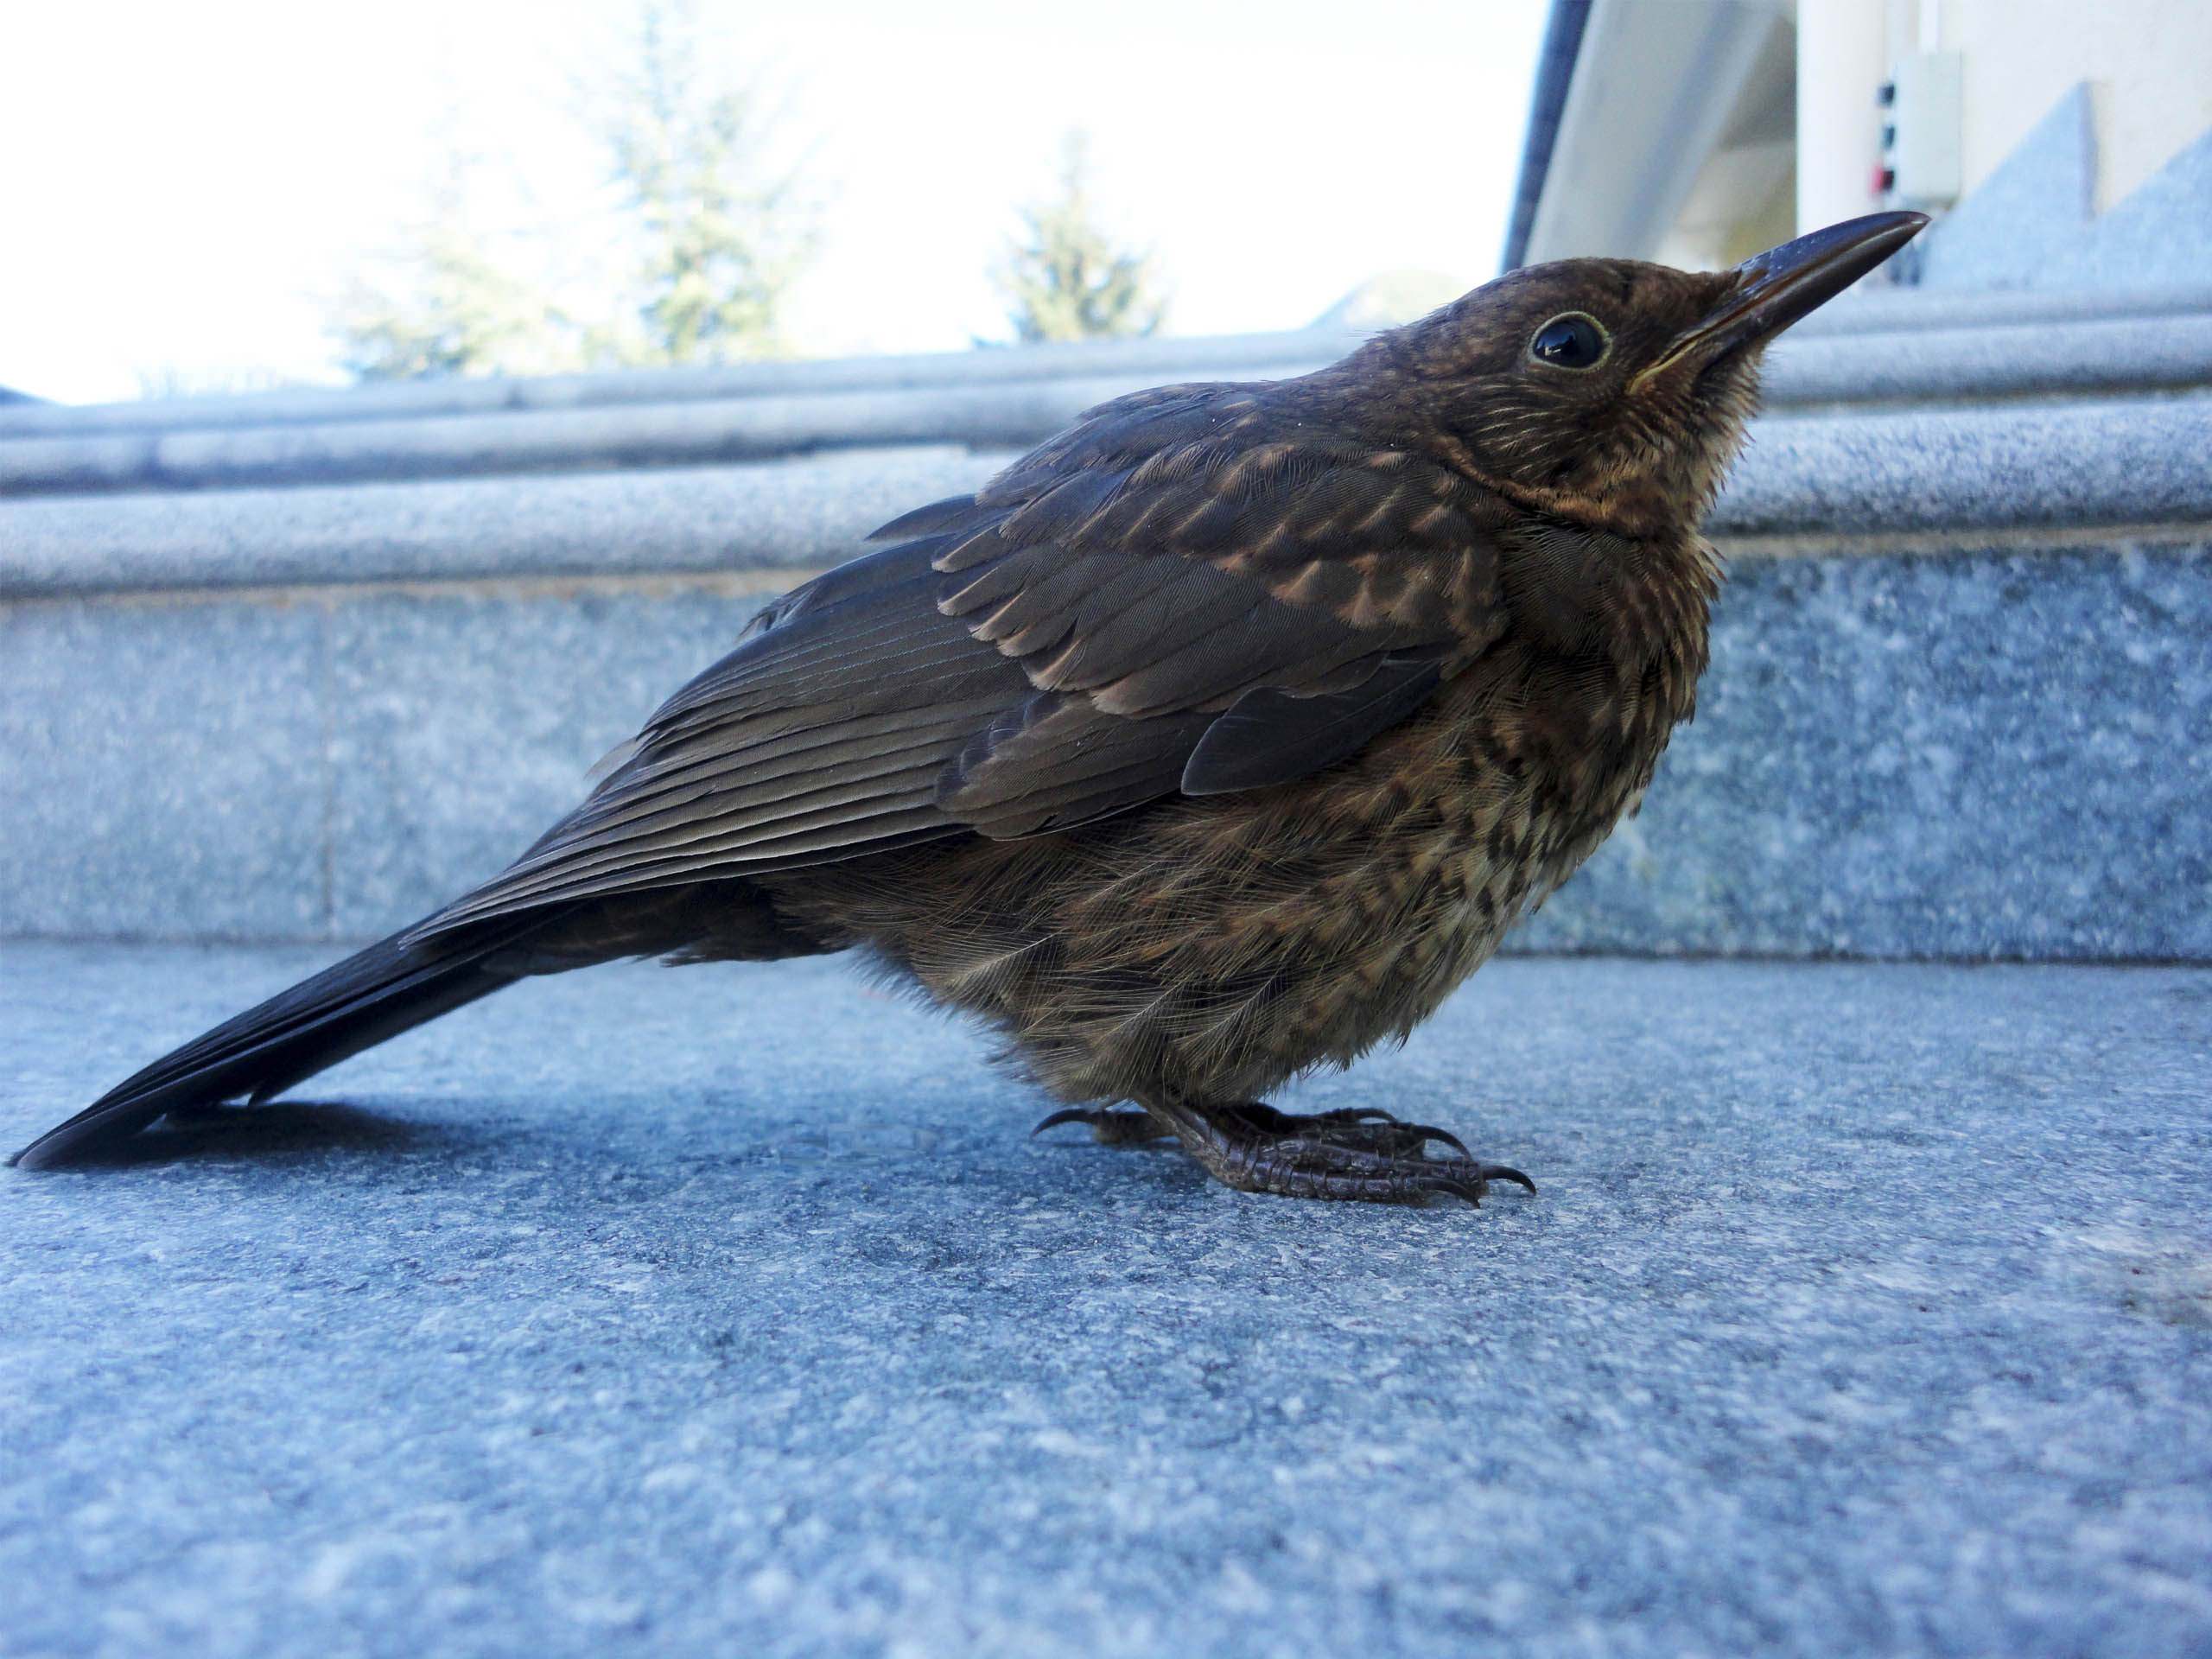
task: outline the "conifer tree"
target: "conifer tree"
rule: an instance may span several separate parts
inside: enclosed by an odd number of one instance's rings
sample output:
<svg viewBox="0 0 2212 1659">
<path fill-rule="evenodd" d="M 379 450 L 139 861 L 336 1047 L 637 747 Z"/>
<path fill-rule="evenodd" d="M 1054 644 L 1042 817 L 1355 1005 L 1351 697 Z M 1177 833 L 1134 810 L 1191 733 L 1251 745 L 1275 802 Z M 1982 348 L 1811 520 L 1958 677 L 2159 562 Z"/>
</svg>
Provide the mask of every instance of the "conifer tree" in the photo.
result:
<svg viewBox="0 0 2212 1659">
<path fill-rule="evenodd" d="M 1059 191 L 1051 200 L 1021 209 L 1024 230 L 994 273 L 1019 342 L 1030 343 L 1152 334 L 1161 324 L 1165 307 L 1152 291 L 1152 275 L 1147 257 L 1117 246 L 1096 220 L 1089 194 L 1089 146 L 1084 134 L 1071 132 L 1065 137 Z"/>
</svg>

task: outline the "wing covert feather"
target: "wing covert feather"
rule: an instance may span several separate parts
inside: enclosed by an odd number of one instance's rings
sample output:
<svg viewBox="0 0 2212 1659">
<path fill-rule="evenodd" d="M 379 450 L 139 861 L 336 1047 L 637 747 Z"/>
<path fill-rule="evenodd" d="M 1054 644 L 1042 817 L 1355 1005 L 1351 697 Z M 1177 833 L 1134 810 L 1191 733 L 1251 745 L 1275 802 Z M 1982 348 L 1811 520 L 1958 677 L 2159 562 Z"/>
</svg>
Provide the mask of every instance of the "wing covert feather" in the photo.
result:
<svg viewBox="0 0 2212 1659">
<path fill-rule="evenodd" d="M 917 508 L 877 532 L 896 543 L 833 570 L 768 606 L 732 652 L 669 698 L 584 803 L 493 881 L 425 925 L 427 930 L 578 897 L 741 875 L 953 834 L 1015 836 L 1051 832 L 1175 793 L 1210 794 L 1286 783 L 1344 759 L 1412 714 L 1502 629 L 1493 504 L 1441 464 L 1372 445 L 1285 404 L 1292 384 L 1164 388 L 1107 404 L 1010 467 L 980 491 Z"/>
</svg>

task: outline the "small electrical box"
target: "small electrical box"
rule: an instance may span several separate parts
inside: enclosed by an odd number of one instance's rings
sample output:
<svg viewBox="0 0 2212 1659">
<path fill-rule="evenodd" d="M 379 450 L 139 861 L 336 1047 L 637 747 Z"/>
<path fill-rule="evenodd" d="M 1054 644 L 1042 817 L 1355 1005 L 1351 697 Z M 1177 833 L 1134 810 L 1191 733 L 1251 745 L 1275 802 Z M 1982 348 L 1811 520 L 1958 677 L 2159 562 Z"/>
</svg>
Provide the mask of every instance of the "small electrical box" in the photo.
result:
<svg viewBox="0 0 2212 1659">
<path fill-rule="evenodd" d="M 1917 54 L 1900 60 L 1880 91 L 1881 158 L 1875 183 L 1885 206 L 1923 210 L 1946 208 L 1957 200 L 1962 188 L 1962 76 L 1961 54 L 1954 51 Z"/>
</svg>

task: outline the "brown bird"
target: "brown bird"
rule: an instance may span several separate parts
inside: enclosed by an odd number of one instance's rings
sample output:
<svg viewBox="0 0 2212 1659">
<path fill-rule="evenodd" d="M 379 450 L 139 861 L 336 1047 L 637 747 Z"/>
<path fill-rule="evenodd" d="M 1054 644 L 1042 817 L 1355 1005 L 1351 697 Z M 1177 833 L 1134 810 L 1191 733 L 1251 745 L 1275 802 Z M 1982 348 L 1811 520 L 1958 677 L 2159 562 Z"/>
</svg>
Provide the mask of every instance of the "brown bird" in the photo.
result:
<svg viewBox="0 0 2212 1659">
<path fill-rule="evenodd" d="M 1698 527 L 1740 444 L 1766 342 L 1903 246 L 1926 220 L 1894 212 L 1821 230 L 1719 274 L 1602 259 L 1520 269 L 1296 380 L 1166 386 L 1102 404 L 969 494 L 918 508 L 876 533 L 893 544 L 802 586 L 766 608 L 733 652 L 669 699 L 584 803 L 488 884 L 158 1060 L 17 1154 L 22 1165 L 61 1164 L 174 1111 L 248 1096 L 257 1103 L 350 1055 L 524 977 L 629 957 L 756 961 L 861 946 L 938 1002 L 982 1018 L 1066 1110 L 1110 1142 L 1169 1136 L 1232 1187 L 1312 1197 L 1410 1202 L 1526 1176 L 1472 1158 L 1452 1135 L 1370 1110 L 1293 1117 L 1259 1103 L 1285 1080 L 1407 1035 L 1637 807 L 1675 725 L 1692 715 L 1719 569 Z"/>
</svg>

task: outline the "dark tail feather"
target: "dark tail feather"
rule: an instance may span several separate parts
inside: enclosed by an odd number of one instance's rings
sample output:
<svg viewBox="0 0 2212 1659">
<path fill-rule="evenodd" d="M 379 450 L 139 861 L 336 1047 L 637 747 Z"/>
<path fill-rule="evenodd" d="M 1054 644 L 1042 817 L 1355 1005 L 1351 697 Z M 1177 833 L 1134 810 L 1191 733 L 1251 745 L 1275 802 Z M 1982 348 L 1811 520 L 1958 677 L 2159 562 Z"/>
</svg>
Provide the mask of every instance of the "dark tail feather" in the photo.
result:
<svg viewBox="0 0 2212 1659">
<path fill-rule="evenodd" d="M 508 950 L 554 918 L 543 912 L 404 945 L 398 934 L 356 954 L 224 1023 L 137 1073 L 79 1114 L 42 1135 L 8 1161 L 27 1167 L 54 1166 L 113 1144 L 171 1110 L 249 1096 L 256 1104 L 368 1047 L 509 985 L 529 971 Z"/>
</svg>

